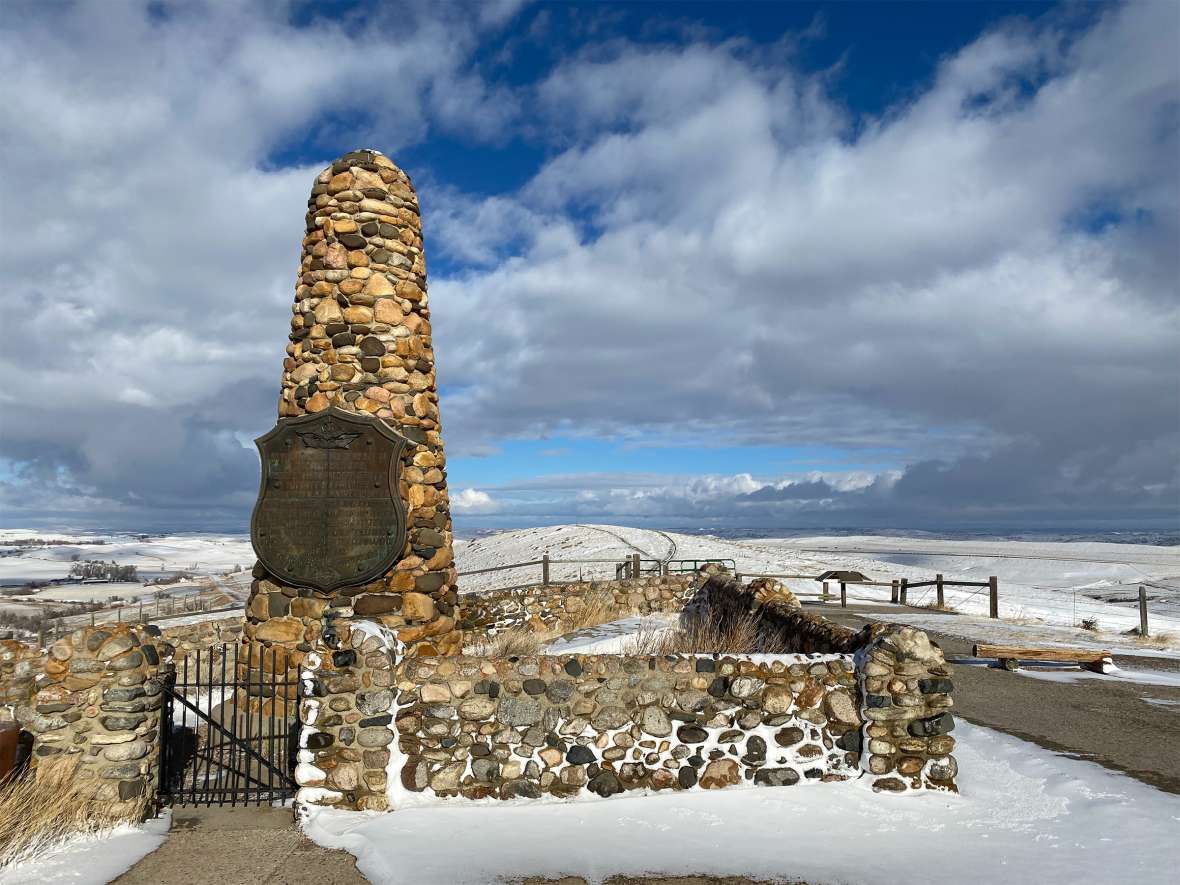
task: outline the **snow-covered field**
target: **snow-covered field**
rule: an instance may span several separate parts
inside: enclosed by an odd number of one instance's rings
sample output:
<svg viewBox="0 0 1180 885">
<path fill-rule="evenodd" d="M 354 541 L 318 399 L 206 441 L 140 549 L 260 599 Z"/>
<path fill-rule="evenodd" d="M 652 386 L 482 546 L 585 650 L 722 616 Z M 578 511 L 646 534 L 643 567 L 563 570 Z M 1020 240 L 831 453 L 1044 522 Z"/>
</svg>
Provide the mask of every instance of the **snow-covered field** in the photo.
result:
<svg viewBox="0 0 1180 885">
<path fill-rule="evenodd" d="M 580 875 L 595 883 L 615 874 L 738 875 L 806 881 L 815 885 L 875 885 L 935 883 L 1037 885 L 1044 883 L 1151 885 L 1173 881 L 1176 831 L 1180 826 L 1180 798 L 1088 762 L 1071 759 L 992 730 L 959 723 L 960 796 L 933 793 L 899 796 L 874 793 L 861 781 L 796 788 L 750 788 L 711 792 L 672 793 L 565 803 L 438 804 L 384 815 L 317 811 L 304 829 L 318 844 L 353 852 L 361 872 L 378 885 L 472 885 L 540 876 Z M 463 838 L 440 850 L 438 835 L 461 832 Z"/>
<path fill-rule="evenodd" d="M 1156 653 L 1124 634 L 1138 627 L 1137 593 L 1140 583 L 1148 588 L 1151 631 L 1165 636 L 1155 647 L 1180 649 L 1180 547 L 1081 542 L 959 541 L 867 536 L 737 540 L 607 525 L 566 525 L 501 532 L 473 540 L 455 541 L 461 590 L 477 591 L 536 582 L 540 577 L 539 565 L 478 575 L 469 572 L 491 567 L 536 560 L 548 552 L 554 581 L 614 577 L 617 564 L 634 552 L 649 560 L 728 559 L 745 575 L 761 573 L 812 575 L 834 568 L 859 570 L 875 581 L 928 580 L 940 572 L 948 579 L 982 581 L 992 574 L 999 576 L 1001 622 L 987 620 L 987 592 L 978 588 L 946 588 L 946 602 L 964 617 L 950 619 L 912 609 L 893 609 L 889 617 L 922 626 L 966 633 L 970 639 L 1094 644 L 1112 649 Z M 76 541 L 103 539 L 104 545 L 70 544 L 21 550 L 15 555 L 0 556 L 0 584 L 65 577 L 74 555 L 138 566 L 142 575 L 187 571 L 212 578 L 236 600 L 245 601 L 250 576 L 216 577 L 240 565 L 249 570 L 254 558 L 247 535 L 182 534 L 147 537 L 132 535 L 76 535 L 0 529 L 0 541 L 37 536 Z M 155 588 L 148 586 L 89 585 L 47 588 L 33 597 L 8 599 L 8 606 L 38 600 L 81 600 L 133 595 L 150 600 Z M 848 590 L 851 602 L 887 602 L 890 588 L 851 585 Z M 784 583 L 804 598 L 817 594 L 820 585 L 805 578 L 789 578 Z M 934 601 L 932 587 L 913 591 L 910 604 L 921 605 Z M 1098 633 L 1075 629 L 1084 618 L 1097 621 Z"/>
<path fill-rule="evenodd" d="M 946 580 L 985 581 L 991 574 L 999 577 L 1001 617 L 1018 624 L 989 621 L 987 588 L 946 588 L 946 604 L 972 618 L 968 637 L 989 642 L 979 631 L 1004 632 L 1017 625 L 1034 633 L 1039 641 L 1075 644 L 1077 640 L 1146 653 L 1145 647 L 1124 634 L 1138 627 L 1137 589 L 1141 582 L 1148 588 L 1151 632 L 1174 635 L 1160 644 L 1165 648 L 1180 640 L 1180 548 L 1084 542 L 948 541 L 864 536 L 735 540 L 615 526 L 571 525 L 502 532 L 472 541 L 455 542 L 459 573 L 538 558 L 545 551 L 554 559 L 605 558 L 619 561 L 635 552 L 652 559 L 732 559 L 742 574 L 768 573 L 814 575 L 833 568 L 859 570 L 875 581 L 926 581 L 941 572 Z M 462 590 L 481 590 L 538 580 L 539 566 L 460 578 Z M 614 576 L 614 564 L 555 564 L 550 567 L 553 580 Z M 956 620 L 898 608 L 890 618 L 942 630 Z M 890 587 L 848 586 L 851 602 L 889 602 Z M 819 585 L 808 579 L 783 580 L 797 595 L 815 595 Z M 910 595 L 911 606 L 934 602 L 934 588 L 921 588 Z M 1099 632 L 1073 630 L 1084 618 L 1096 620 Z"/>
<path fill-rule="evenodd" d="M 73 541 L 78 543 L 24 549 L 17 555 L 0 555 L 0 585 L 16 584 L 24 581 L 63 578 L 68 574 L 74 555 L 83 560 L 115 561 L 121 565 L 137 565 L 141 577 L 181 572 L 203 575 L 222 574 L 240 565 L 249 570 L 255 559 L 248 535 L 223 535 L 194 533 L 154 536 L 126 534 L 76 534 L 18 529 L 0 529 L 0 542 L 39 537 L 45 539 Z M 0 554 L 12 548 L 0 547 Z M 103 544 L 85 543 L 102 540 Z"/>
</svg>

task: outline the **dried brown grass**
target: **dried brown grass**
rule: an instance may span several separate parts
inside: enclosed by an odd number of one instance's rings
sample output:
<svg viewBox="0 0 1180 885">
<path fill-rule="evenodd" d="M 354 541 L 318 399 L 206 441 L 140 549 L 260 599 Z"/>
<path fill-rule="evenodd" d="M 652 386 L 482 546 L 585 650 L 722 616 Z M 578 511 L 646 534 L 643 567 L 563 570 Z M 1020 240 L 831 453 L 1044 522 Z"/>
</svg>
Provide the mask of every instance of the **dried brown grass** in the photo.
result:
<svg viewBox="0 0 1180 885">
<path fill-rule="evenodd" d="M 779 653 L 787 650 L 780 642 L 759 632 L 759 618 L 751 614 L 719 621 L 702 615 L 686 617 L 679 628 L 670 630 L 653 629 L 640 631 L 626 647 L 625 654 L 646 656 L 719 653 L 744 654 L 764 652 Z"/>
<path fill-rule="evenodd" d="M 41 761 L 35 776 L 31 771 L 0 781 L 0 871 L 51 851 L 64 840 L 80 835 L 99 835 L 130 819 L 142 820 L 145 804 L 113 803 L 97 802 L 84 795 L 77 784 L 77 759 L 65 757 Z"/>
<path fill-rule="evenodd" d="M 606 591 L 600 591 L 587 597 L 585 607 L 577 612 L 567 615 L 562 620 L 562 626 L 566 632 L 571 632 L 601 625 L 632 614 L 632 612 L 616 605 L 614 595 Z"/>
<path fill-rule="evenodd" d="M 534 632 L 526 628 L 514 628 L 489 637 L 479 639 L 468 646 L 465 650 L 466 654 L 491 658 L 525 657 L 538 655 L 545 644 L 553 638 L 556 634 Z"/>
</svg>

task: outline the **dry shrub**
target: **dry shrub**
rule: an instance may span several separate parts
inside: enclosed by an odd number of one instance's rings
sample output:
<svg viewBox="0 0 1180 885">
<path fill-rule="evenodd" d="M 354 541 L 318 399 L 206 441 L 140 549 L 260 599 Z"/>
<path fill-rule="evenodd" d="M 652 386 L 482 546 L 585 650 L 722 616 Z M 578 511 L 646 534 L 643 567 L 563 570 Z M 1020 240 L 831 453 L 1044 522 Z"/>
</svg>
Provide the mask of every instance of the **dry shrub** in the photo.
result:
<svg viewBox="0 0 1180 885">
<path fill-rule="evenodd" d="M 571 632 L 596 626 L 613 621 L 630 613 L 622 610 L 616 605 L 613 594 L 607 591 L 599 591 L 586 598 L 584 608 L 563 618 L 562 625 L 567 632 Z"/>
<path fill-rule="evenodd" d="M 950 613 L 955 613 L 958 611 L 952 606 L 945 603 L 940 604 L 936 601 L 917 606 L 919 608 L 941 612 Z"/>
<path fill-rule="evenodd" d="M 715 653 L 744 654 L 764 652 L 781 653 L 787 650 L 780 642 L 759 632 L 759 618 L 752 614 L 721 620 L 713 619 L 703 615 L 686 616 L 679 629 L 665 630 L 656 628 L 641 630 L 626 648 L 627 654 L 648 656 L 686 654 L 708 654 Z"/>
<path fill-rule="evenodd" d="M 64 840 L 80 835 L 97 836 L 126 821 L 142 819 L 146 798 L 136 807 L 131 803 L 97 802 L 82 794 L 77 781 L 77 759 L 70 756 L 41 761 L 36 771 L 13 776 L 0 783 L 0 871 L 51 851 Z"/>
<path fill-rule="evenodd" d="M 1154 648 L 1167 648 L 1180 645 L 1180 637 L 1176 633 L 1168 632 L 1149 633 L 1146 637 L 1138 633 L 1138 628 L 1134 628 L 1130 633 L 1133 634 L 1133 640 L 1136 644 Z"/>
<path fill-rule="evenodd" d="M 534 656 L 540 654 L 544 645 L 553 638 L 555 634 L 534 632 L 524 628 L 514 628 L 486 638 L 482 638 L 473 643 L 465 650 L 466 654 L 494 659 L 501 658 Z"/>
</svg>

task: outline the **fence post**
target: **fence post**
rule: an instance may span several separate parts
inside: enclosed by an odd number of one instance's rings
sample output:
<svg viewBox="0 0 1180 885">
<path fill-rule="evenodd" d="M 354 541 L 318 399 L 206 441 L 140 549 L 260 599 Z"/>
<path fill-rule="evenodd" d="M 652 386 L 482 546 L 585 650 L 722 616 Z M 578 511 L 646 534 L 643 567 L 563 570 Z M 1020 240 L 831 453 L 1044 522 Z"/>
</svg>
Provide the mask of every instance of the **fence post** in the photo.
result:
<svg viewBox="0 0 1180 885">
<path fill-rule="evenodd" d="M 903 578 L 900 582 L 899 593 L 899 602 L 902 606 L 907 604 L 908 584 L 908 579 Z"/>
<path fill-rule="evenodd" d="M 822 584 L 822 594 L 821 601 L 827 602 L 829 596 L 829 582 L 825 580 Z"/>
<path fill-rule="evenodd" d="M 95 616 L 93 611 L 91 611 L 90 616 L 90 625 L 91 627 L 95 626 Z"/>
<path fill-rule="evenodd" d="M 139 605 L 139 622 L 142 623 L 144 622 L 144 608 L 142 600 Z"/>
<path fill-rule="evenodd" d="M 891 581 L 891 602 L 895 604 L 899 603 L 899 582 L 896 578 Z"/>
<path fill-rule="evenodd" d="M 38 648 L 39 650 L 44 648 L 46 644 L 45 641 L 45 629 L 43 623 L 38 629 Z"/>
<path fill-rule="evenodd" d="M 735 580 L 740 584 L 742 580 L 742 576 L 740 572 L 735 572 L 735 576 L 734 574 Z"/>
<path fill-rule="evenodd" d="M 670 565 L 669 561 L 663 561 L 661 564 L 661 575 L 665 577 L 669 575 L 670 571 Z"/>
<path fill-rule="evenodd" d="M 1146 589 L 1144 585 L 1139 585 L 1139 603 L 1140 625 L 1139 635 L 1146 638 L 1149 634 L 1148 629 L 1147 598 L 1146 593 Z"/>
<path fill-rule="evenodd" d="M 945 603 L 944 596 L 944 590 L 943 575 L 940 573 L 936 575 L 936 593 L 937 605 L 939 608 L 943 608 Z"/>
<path fill-rule="evenodd" d="M 550 558 L 547 552 L 542 555 L 542 584 L 546 586 L 550 583 Z"/>
<path fill-rule="evenodd" d="M 846 584 L 843 580 L 840 583 L 840 604 L 842 608 L 847 608 L 847 597 Z"/>
<path fill-rule="evenodd" d="M 634 553 L 631 558 L 632 564 L 632 577 L 638 579 L 640 576 L 640 572 L 641 566 L 639 553 Z"/>
<path fill-rule="evenodd" d="M 993 619 L 999 619 L 998 576 L 990 576 L 988 584 L 989 588 L 989 617 Z"/>
<path fill-rule="evenodd" d="M 120 605 L 117 609 L 117 622 L 121 624 L 121 618 L 122 606 Z"/>
</svg>

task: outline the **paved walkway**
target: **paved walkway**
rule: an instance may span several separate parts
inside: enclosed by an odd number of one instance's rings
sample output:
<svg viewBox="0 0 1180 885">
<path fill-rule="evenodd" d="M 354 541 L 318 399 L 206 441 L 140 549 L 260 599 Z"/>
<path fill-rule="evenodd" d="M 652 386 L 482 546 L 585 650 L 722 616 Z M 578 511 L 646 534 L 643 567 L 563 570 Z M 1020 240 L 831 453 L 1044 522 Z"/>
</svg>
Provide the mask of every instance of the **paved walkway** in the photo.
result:
<svg viewBox="0 0 1180 885">
<path fill-rule="evenodd" d="M 181 808 L 174 810 L 171 831 L 161 847 L 145 857 L 113 882 L 117 885 L 255 885 L 262 882 L 277 885 L 354 885 L 368 882 L 357 870 L 354 857 L 346 852 L 321 848 L 307 839 L 294 827 L 292 810 L 277 808 Z"/>
</svg>

